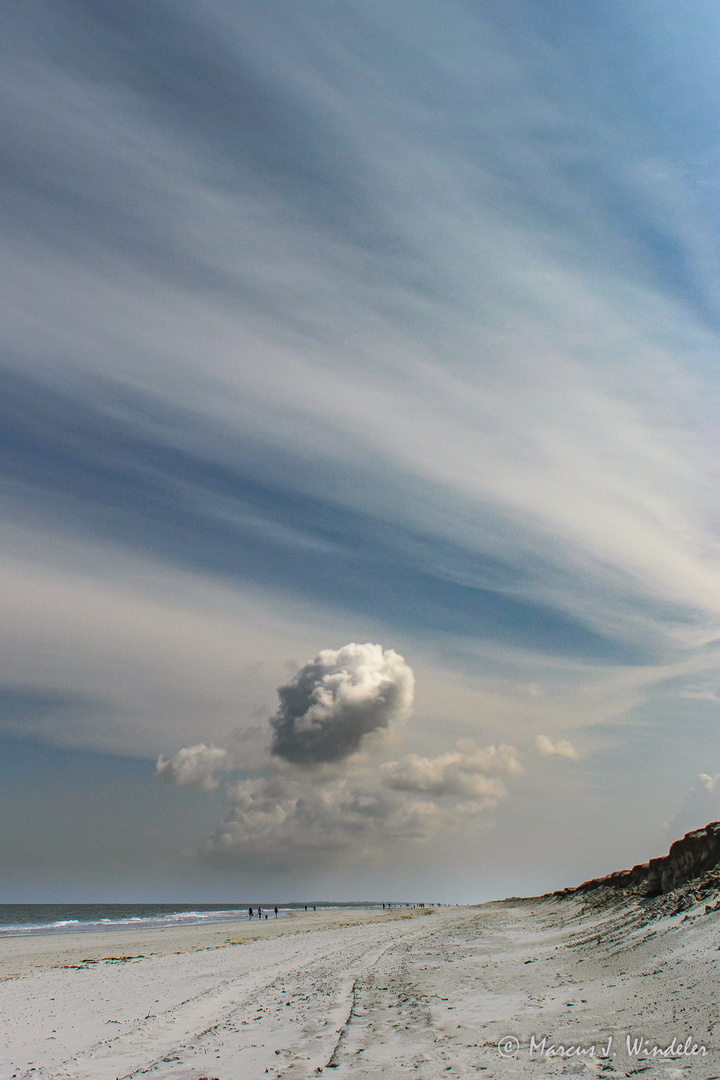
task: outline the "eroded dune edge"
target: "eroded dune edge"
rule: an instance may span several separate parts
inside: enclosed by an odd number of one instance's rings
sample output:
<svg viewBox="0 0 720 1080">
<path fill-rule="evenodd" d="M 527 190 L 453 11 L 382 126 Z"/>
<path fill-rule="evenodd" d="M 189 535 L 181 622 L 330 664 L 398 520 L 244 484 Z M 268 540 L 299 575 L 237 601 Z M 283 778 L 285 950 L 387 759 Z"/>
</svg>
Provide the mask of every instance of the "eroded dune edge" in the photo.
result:
<svg viewBox="0 0 720 1080">
<path fill-rule="evenodd" d="M 720 1071 L 718 1008 L 720 920 L 711 891 L 712 867 L 687 880 L 673 890 L 648 898 L 641 874 L 625 884 L 601 882 L 539 898 L 510 900 L 471 908 L 313 913 L 259 927 L 243 923 L 169 930 L 60 936 L 0 942 L 0 1024 L 3 1031 L 0 1076 L 54 1080 L 115 1080 L 143 1076 L 181 1080 L 335 1076 L 375 1077 L 509 1077 L 570 1074 L 717 1077 Z"/>
</svg>

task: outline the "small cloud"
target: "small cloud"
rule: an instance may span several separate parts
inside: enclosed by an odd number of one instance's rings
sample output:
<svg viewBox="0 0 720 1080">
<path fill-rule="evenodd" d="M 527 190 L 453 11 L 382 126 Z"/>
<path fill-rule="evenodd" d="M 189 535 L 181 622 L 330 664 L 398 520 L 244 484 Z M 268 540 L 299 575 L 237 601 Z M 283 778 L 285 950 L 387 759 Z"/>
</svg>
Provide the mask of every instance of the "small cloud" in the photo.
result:
<svg viewBox="0 0 720 1080">
<path fill-rule="evenodd" d="M 538 752 L 542 757 L 557 756 L 575 760 L 579 757 L 578 752 L 574 746 L 567 740 L 559 740 L 554 743 L 545 735 L 539 735 L 536 739 L 536 748 Z"/>
<path fill-rule="evenodd" d="M 711 822 L 720 819 L 720 773 L 714 774 L 709 773 L 698 773 L 696 779 L 688 791 L 678 812 L 668 823 L 671 834 L 676 839 L 689 831 L 700 828 Z"/>
<path fill-rule="evenodd" d="M 172 758 L 165 760 L 161 755 L 156 762 L 156 771 L 162 778 L 179 786 L 189 786 L 208 791 L 214 790 L 219 786 L 214 774 L 220 771 L 228 771 L 237 767 L 233 755 L 227 749 L 201 744 L 181 749 Z"/>
<path fill-rule="evenodd" d="M 703 773 L 698 775 L 698 779 L 702 784 L 707 792 L 712 792 L 720 779 L 720 774 L 716 774 L 715 776 L 711 776 Z"/>
<path fill-rule="evenodd" d="M 381 766 L 384 784 L 394 790 L 429 794 L 434 796 L 455 795 L 467 798 L 502 798 L 505 794 L 505 788 L 501 781 L 487 776 L 488 772 L 502 772 L 516 774 L 522 772 L 522 767 L 517 759 L 515 747 L 504 745 L 499 747 L 477 748 L 465 742 L 460 749 L 432 759 L 409 754 L 399 761 L 387 762 Z"/>
<path fill-rule="evenodd" d="M 264 735 L 265 729 L 257 725 L 251 725 L 233 732 L 230 738 L 230 748 L 207 746 L 203 743 L 181 749 L 174 756 L 167 760 L 160 756 L 156 764 L 156 773 L 163 778 L 180 786 L 189 786 L 208 791 L 216 790 L 219 784 L 215 773 L 237 771 L 246 764 L 247 754 L 244 744 L 256 740 Z"/>
</svg>

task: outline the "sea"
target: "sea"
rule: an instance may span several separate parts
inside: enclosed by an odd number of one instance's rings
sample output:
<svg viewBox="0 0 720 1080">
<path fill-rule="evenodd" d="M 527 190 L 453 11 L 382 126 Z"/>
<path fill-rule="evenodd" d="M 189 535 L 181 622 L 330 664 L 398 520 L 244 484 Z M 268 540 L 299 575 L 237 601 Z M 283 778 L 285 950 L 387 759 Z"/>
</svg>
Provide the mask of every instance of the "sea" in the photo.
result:
<svg viewBox="0 0 720 1080">
<path fill-rule="evenodd" d="M 110 903 L 92 904 L 0 904 L 0 937 L 54 933 L 172 927 L 186 925 L 230 922 L 249 918 L 248 912 L 251 905 L 256 918 L 258 904 L 253 902 L 241 904 L 162 904 L 156 903 L 114 904 Z M 333 903 L 325 901 L 313 903 L 278 903 L 278 917 L 285 918 L 303 910 L 325 909 L 380 908 L 382 904 L 370 901 L 364 902 Z M 261 905 L 264 913 L 274 918 L 274 904 Z"/>
</svg>

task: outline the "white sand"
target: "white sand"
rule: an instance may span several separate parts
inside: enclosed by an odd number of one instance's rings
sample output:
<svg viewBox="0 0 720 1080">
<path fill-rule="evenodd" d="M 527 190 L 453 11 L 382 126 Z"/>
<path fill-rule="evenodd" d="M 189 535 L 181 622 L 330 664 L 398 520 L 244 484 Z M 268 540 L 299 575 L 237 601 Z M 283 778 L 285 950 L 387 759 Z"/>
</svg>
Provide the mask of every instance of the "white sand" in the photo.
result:
<svg viewBox="0 0 720 1080">
<path fill-rule="evenodd" d="M 573 1075 L 712 1078 L 720 1076 L 720 912 L 649 920 L 637 906 L 583 913 L 577 901 L 523 901 L 473 908 L 379 912 L 322 912 L 268 922 L 3 940 L 0 944 L 0 1077 L 90 1080 L 148 1077 L 177 1080 L 336 1077 L 502 1078 Z M 704 1045 L 708 1053 L 660 1058 L 650 1050 L 671 1045 Z M 503 1035 L 519 1039 L 518 1051 L 501 1058 L 497 1046 Z M 547 1056 L 551 1045 L 591 1050 L 595 1053 Z M 627 1053 L 627 1036 L 643 1045 Z"/>
</svg>

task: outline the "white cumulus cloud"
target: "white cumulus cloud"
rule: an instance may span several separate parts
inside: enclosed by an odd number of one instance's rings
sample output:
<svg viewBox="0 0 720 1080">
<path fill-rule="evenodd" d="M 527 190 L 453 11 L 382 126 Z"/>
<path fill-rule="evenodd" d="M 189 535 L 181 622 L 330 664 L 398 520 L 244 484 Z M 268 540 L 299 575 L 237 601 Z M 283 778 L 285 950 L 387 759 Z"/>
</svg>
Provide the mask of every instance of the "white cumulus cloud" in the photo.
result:
<svg viewBox="0 0 720 1080">
<path fill-rule="evenodd" d="M 301 768 L 275 761 L 268 776 L 242 780 L 228 789 L 228 811 L 225 821 L 206 842 L 206 851 L 220 854 L 261 856 L 270 860 L 302 857 L 317 861 L 344 856 L 361 857 L 381 851 L 390 841 L 425 841 L 459 832 L 508 795 L 505 785 L 497 774 L 515 775 L 522 771 L 513 746 L 481 748 L 466 740 L 454 751 L 435 758 L 424 758 L 414 754 L 378 765 L 363 757 L 337 765 Z"/>
<path fill-rule="evenodd" d="M 290 762 L 308 764 L 341 760 L 358 749 L 364 736 L 410 714 L 414 695 L 414 674 L 403 658 L 391 649 L 384 651 L 381 645 L 351 643 L 338 650 L 323 649 L 312 662 L 305 665 L 288 684 L 279 687 L 280 707 L 270 722 L 273 733 L 271 753 Z"/>
<path fill-rule="evenodd" d="M 464 790 L 437 792 L 390 789 L 379 770 L 364 763 L 340 774 L 318 770 L 299 770 L 276 764 L 269 776 L 243 780 L 228 789 L 228 811 L 224 821 L 205 843 L 206 852 L 232 856 L 253 855 L 265 861 L 302 861 L 324 862 L 342 857 L 360 858 L 382 852 L 391 842 L 429 841 L 439 835 L 449 835 L 465 827 L 468 822 L 495 806 L 507 793 L 499 781 L 480 776 Z"/>
<path fill-rule="evenodd" d="M 385 786 L 397 791 L 424 793 L 435 796 L 454 795 L 470 798 L 499 798 L 504 796 L 505 788 L 501 781 L 487 776 L 488 772 L 520 773 L 522 769 L 514 747 L 504 745 L 499 747 L 477 748 L 465 743 L 457 750 L 431 759 L 412 753 L 397 761 L 386 762 L 381 766 Z"/>
<path fill-rule="evenodd" d="M 338 650 L 324 649 L 279 690 L 280 708 L 269 721 L 272 734 L 270 753 L 256 775 L 249 775 L 238 744 L 225 749 L 201 743 L 178 751 L 171 759 L 159 758 L 156 771 L 165 779 L 180 785 L 215 790 L 220 772 L 246 773 L 228 785 L 226 817 L 203 845 L 208 854 L 258 858 L 271 863 L 297 861 L 316 862 L 381 853 L 393 842 L 418 842 L 461 832 L 508 795 L 503 779 L 523 772 L 514 747 L 506 744 L 483 747 L 468 739 L 459 741 L 452 750 L 433 758 L 411 753 L 393 761 L 378 761 L 384 743 L 375 741 L 358 754 L 364 737 L 408 716 L 413 703 L 414 679 L 411 669 L 400 654 L 376 644 L 349 644 Z"/>
<path fill-rule="evenodd" d="M 713 776 L 708 774 L 702 773 L 698 775 L 698 779 L 702 784 L 707 792 L 712 792 L 720 779 L 720 773 Z"/>
<path fill-rule="evenodd" d="M 217 789 L 218 783 L 214 773 L 236 769 L 237 765 L 233 754 L 226 749 L 200 744 L 179 750 L 174 756 L 167 760 L 160 756 L 157 761 L 156 770 L 161 777 L 180 786 L 193 786 L 208 791 Z"/>
</svg>

